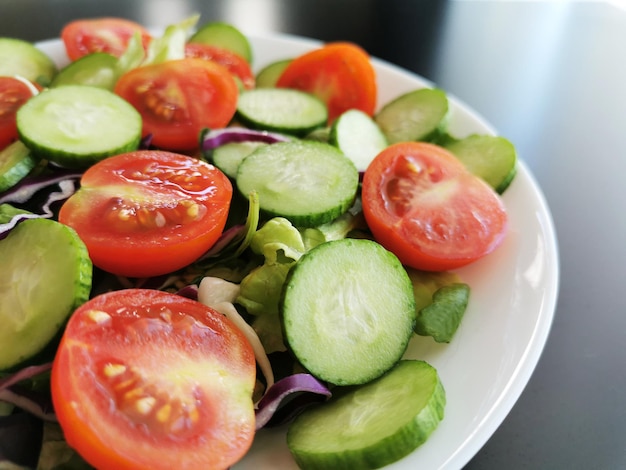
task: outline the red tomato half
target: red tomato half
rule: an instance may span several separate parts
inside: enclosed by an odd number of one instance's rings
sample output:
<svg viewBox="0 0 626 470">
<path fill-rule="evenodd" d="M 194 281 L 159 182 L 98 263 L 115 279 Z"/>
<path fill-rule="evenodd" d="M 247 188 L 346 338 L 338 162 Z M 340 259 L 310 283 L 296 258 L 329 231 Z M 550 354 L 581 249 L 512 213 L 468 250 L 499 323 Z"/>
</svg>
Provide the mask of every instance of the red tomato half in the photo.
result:
<svg viewBox="0 0 626 470">
<path fill-rule="evenodd" d="M 503 241 L 507 228 L 507 216 L 504 205 L 499 197 L 488 185 L 465 169 L 461 162 L 448 151 L 436 145 L 420 142 L 394 144 L 381 152 L 373 161 L 364 174 L 362 189 L 363 209 L 366 220 L 376 240 L 399 257 L 404 264 L 421 270 L 440 271 L 454 269 L 474 261 L 491 252 Z"/>
<path fill-rule="evenodd" d="M 33 96 L 32 90 L 21 80 L 11 77 L 2 76 L 0 79 L 0 151 L 18 138 L 16 122 L 16 115 L 17 111 L 27 100 Z"/>
<path fill-rule="evenodd" d="M 255 419 L 252 396 L 256 370 L 254 354 L 245 336 L 226 317 L 198 302 L 158 290 L 131 289 L 110 292 L 93 298 L 74 312 L 65 330 L 52 366 L 51 387 L 54 408 L 68 444 L 96 469 L 225 469 L 240 459 L 249 449 L 254 435 Z"/>
<path fill-rule="evenodd" d="M 330 123 L 347 109 L 358 109 L 372 115 L 375 110 L 377 94 L 376 76 L 368 54 L 360 47 L 351 43 L 338 42 L 331 43 L 295 58 L 286 68 L 277 81 L 277 86 L 297 89 L 314 94 L 328 105 Z"/>
<path fill-rule="evenodd" d="M 129 41 L 136 32 L 140 34 L 145 49 L 151 41 L 151 36 L 147 30 L 139 24 L 125 19 L 109 17 L 103 18 L 75 20 L 69 23 L 62 29 L 61 38 L 65 46 L 67 55 L 71 60 L 75 60 L 85 55 L 95 52 L 105 52 L 118 57 L 125 51 Z"/>
<path fill-rule="evenodd" d="M 180 269 L 194 261 L 210 248 L 219 238 L 226 223 L 232 194 L 232 185 L 226 176 L 215 167 L 195 158 L 163 151 L 144 150 L 113 156 L 99 162 L 88 169 L 81 178 L 81 188 L 64 203 L 60 210 L 59 221 L 75 229 L 87 247 L 94 265 L 115 274 L 133 277 L 148 277 L 167 273 Z"/>
<path fill-rule="evenodd" d="M 195 58 L 199 58 L 216 62 L 223 66 L 239 79 L 240 79 L 245 89 L 252 89 L 255 85 L 255 76 L 248 62 L 242 57 L 226 49 L 217 46 L 199 43 L 187 43 L 185 47 L 185 53 L 186 57 Z"/>
<path fill-rule="evenodd" d="M 217 129 L 225 127 L 233 117 L 237 107 L 238 88 L 235 80 L 227 69 L 214 62 L 196 58 L 185 58 L 137 68 L 123 75 L 116 84 L 114 91 L 133 105 L 142 114 L 144 135 L 152 135 L 152 144 L 157 147 L 169 150 L 182 151 L 191 151 L 197 149 L 201 131 L 205 128 Z"/>
</svg>

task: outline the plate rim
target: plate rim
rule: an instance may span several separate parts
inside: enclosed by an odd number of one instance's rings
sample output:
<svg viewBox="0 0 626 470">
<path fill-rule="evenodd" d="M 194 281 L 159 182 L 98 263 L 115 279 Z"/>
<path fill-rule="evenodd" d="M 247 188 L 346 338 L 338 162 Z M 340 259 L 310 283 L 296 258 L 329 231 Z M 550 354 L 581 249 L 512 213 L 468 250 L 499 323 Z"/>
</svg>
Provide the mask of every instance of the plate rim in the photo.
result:
<svg viewBox="0 0 626 470">
<path fill-rule="evenodd" d="M 440 464 L 439 469 L 460 469 L 474 457 L 493 435 L 506 418 L 519 399 L 529 382 L 538 364 L 547 343 L 555 317 L 559 294 L 561 276 L 558 240 L 553 218 L 545 196 L 535 177 L 521 156 L 517 162 L 518 167 L 516 179 L 521 178 L 529 187 L 536 200 L 543 230 L 542 234 L 550 248 L 547 252 L 548 274 L 547 278 L 550 283 L 545 292 L 530 341 L 526 345 L 520 359 L 502 391 L 474 431 Z M 303 36 L 277 32 L 244 32 L 253 46 L 254 61 L 256 57 L 255 41 L 263 40 L 270 41 L 288 42 L 297 47 L 310 48 L 322 45 L 324 41 Z M 452 105 L 459 108 L 480 126 L 497 136 L 497 129 L 464 101 L 450 92 L 445 91 Z M 436 85 L 433 81 L 384 59 L 372 56 L 372 62 L 376 66 L 385 68 L 410 80 L 417 80 L 425 84 Z M 62 45 L 61 38 L 51 38 L 33 43 L 46 52 Z M 405 458 L 384 468 L 405 468 L 406 462 Z M 160 32 L 162 28 L 147 28 L 152 32 Z M 264 64 L 254 64 L 253 69 L 257 71 Z M 52 57 L 57 65 L 64 62 Z"/>
</svg>

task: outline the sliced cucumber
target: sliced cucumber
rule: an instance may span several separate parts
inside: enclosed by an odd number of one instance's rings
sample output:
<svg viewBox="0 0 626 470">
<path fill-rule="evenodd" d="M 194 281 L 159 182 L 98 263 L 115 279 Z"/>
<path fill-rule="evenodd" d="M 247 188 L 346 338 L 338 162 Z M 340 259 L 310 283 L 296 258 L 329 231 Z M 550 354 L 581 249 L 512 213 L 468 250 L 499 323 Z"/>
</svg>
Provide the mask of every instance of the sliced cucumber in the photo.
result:
<svg viewBox="0 0 626 470">
<path fill-rule="evenodd" d="M 245 35 L 237 28 L 233 25 L 226 23 L 217 21 L 204 24 L 198 31 L 191 36 L 189 42 L 202 43 L 222 47 L 231 51 L 243 57 L 247 62 L 251 63 L 253 57 L 251 44 Z"/>
<path fill-rule="evenodd" d="M 33 44 L 23 40 L 12 38 L 0 38 L 0 76 L 20 76 L 43 86 L 48 86 L 51 80 L 57 72 L 57 67 L 51 58 Z"/>
<path fill-rule="evenodd" d="M 244 142 L 233 142 L 222 145 L 214 149 L 211 153 L 210 159 L 212 163 L 227 175 L 230 179 L 235 179 L 237 175 L 237 171 L 240 164 L 244 158 L 260 147 L 268 144 L 264 142 L 252 141 L 248 141 Z"/>
<path fill-rule="evenodd" d="M 117 71 L 116 71 L 118 60 L 115 56 L 107 53 L 99 52 L 86 55 L 69 64 L 60 70 L 51 82 L 50 87 L 55 87 L 67 85 L 88 85 L 106 89 L 113 90 L 117 77 Z"/>
<path fill-rule="evenodd" d="M 258 88 L 240 93 L 237 109 L 237 116 L 241 122 L 252 128 L 278 132 L 299 136 L 303 136 L 317 128 L 324 126 L 328 118 L 327 106 L 319 99 L 311 94 L 297 90 L 284 88 Z"/>
<path fill-rule="evenodd" d="M 487 135 L 480 135 L 476 134 L 450 143 L 444 146 L 449 150 L 473 173 L 482 178 L 500 194 L 506 190 L 516 175 L 517 165 L 517 153 L 514 145 L 504 137 Z"/>
<path fill-rule="evenodd" d="M 0 244 L 0 258 L 2 262 L 0 273 L 0 364 L 0 370 L 8 369 L 40 352 L 59 332 L 74 309 L 89 298 L 92 276 L 92 264 L 85 245 L 71 228 L 49 219 L 38 218 L 26 220 L 17 225 Z"/>
<path fill-rule="evenodd" d="M 354 162 L 358 170 L 362 172 L 367 168 L 376 155 L 386 148 L 388 144 L 387 138 L 375 121 L 367 114 L 361 110 L 353 109 L 345 112 L 336 119 L 331 128 L 330 137 L 330 143 L 336 146 L 349 158 Z"/>
<path fill-rule="evenodd" d="M 470 287 L 464 283 L 457 283 L 449 285 L 443 286 L 433 293 L 432 303 L 417 312 L 417 319 L 415 327 L 415 332 L 422 336 L 431 336 L 436 342 L 445 343 L 449 343 L 457 330 L 467 308 L 470 292 Z"/>
<path fill-rule="evenodd" d="M 38 155 L 67 168 L 85 168 L 108 156 L 137 149 L 140 142 L 142 130 L 142 118 L 135 108 L 126 101 L 110 91 L 95 87 L 80 85 L 69 85 L 43 91 L 26 102 L 17 112 L 17 127 L 21 140 Z"/>
<path fill-rule="evenodd" d="M 438 89 L 422 88 L 404 94 L 388 103 L 375 115 L 374 119 L 386 136 L 390 144 L 405 141 L 419 141 L 435 139 L 440 133 L 445 131 L 448 112 L 448 100 L 444 91 Z"/>
<path fill-rule="evenodd" d="M 331 221 L 349 209 L 353 204 L 358 188 L 359 175 L 353 163 L 336 148 L 328 144 L 312 141 L 294 141 L 262 146 L 245 158 L 239 166 L 236 179 L 236 184 L 241 194 L 245 196 L 256 190 L 261 210 L 268 216 L 281 216 L 288 219 L 295 225 L 301 227 L 317 226 Z"/>
<path fill-rule="evenodd" d="M 424 361 L 402 360 L 389 372 L 373 382 L 356 388 L 319 406 L 309 408 L 294 420 L 287 432 L 287 444 L 300 468 L 305 469 L 359 470 L 380 468 L 403 458 L 425 442 L 443 419 L 446 402 L 445 390 L 435 369 Z"/>
<path fill-rule="evenodd" d="M 13 186 L 29 174 L 30 171 L 37 166 L 39 160 L 19 139 L 0 151 L 0 192 L 7 190 Z"/>
<path fill-rule="evenodd" d="M 255 79 L 256 87 L 259 88 L 271 88 L 275 86 L 280 76 L 288 65 L 291 63 L 292 59 L 284 59 L 269 64 L 262 68 L 257 74 Z"/>
<path fill-rule="evenodd" d="M 401 359 L 412 336 L 415 322 L 415 303 L 410 279 L 397 257 L 372 240 L 347 238 L 324 243 L 305 253 L 293 267 L 286 280 L 280 306 L 285 338 L 291 350 L 305 368 L 318 378 L 336 385 L 350 385 L 366 383 L 383 374 Z"/>
</svg>

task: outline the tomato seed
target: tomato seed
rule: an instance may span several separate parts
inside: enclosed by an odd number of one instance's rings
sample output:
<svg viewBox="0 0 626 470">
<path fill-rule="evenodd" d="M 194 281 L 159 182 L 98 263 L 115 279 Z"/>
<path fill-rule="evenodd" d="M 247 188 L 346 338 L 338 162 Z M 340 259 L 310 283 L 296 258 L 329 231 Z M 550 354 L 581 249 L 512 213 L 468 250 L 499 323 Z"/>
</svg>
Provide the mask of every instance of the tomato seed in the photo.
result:
<svg viewBox="0 0 626 470">
<path fill-rule="evenodd" d="M 103 324 L 110 321 L 111 320 L 111 316 L 107 313 L 99 310 L 91 310 L 87 313 L 87 317 L 95 323 L 98 324 Z"/>
</svg>

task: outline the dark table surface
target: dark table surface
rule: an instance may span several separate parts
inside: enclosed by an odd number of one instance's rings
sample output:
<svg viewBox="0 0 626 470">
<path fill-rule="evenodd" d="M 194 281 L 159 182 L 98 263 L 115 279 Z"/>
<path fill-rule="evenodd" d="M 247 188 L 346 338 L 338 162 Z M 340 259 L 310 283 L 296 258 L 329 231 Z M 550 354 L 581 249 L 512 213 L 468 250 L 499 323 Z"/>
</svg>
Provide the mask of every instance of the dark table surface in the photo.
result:
<svg viewBox="0 0 626 470">
<path fill-rule="evenodd" d="M 62 26 L 73 18 L 100 16 L 122 16 L 157 28 L 200 12 L 204 21 L 220 19 L 232 23 L 246 31 L 282 32 L 326 40 L 344 39 L 357 42 L 374 55 L 428 78 L 469 105 L 516 145 L 518 152 L 541 186 L 552 213 L 559 243 L 561 276 L 558 305 L 547 344 L 526 389 L 503 423 L 466 467 L 470 469 L 530 468 L 609 469 L 626 468 L 626 304 L 624 297 L 623 267 L 626 260 L 626 144 L 626 8 L 616 2 L 365 0 L 230 0 L 226 1 L 158 0 L 0 0 L 0 36 L 14 36 L 34 41 L 57 37 Z"/>
</svg>

